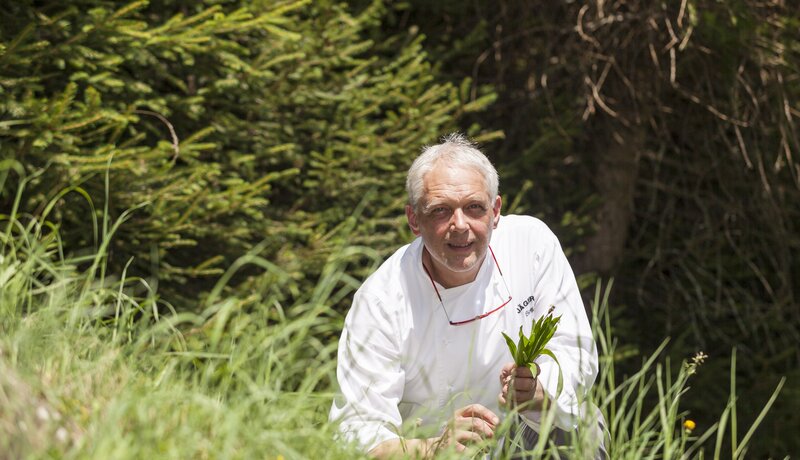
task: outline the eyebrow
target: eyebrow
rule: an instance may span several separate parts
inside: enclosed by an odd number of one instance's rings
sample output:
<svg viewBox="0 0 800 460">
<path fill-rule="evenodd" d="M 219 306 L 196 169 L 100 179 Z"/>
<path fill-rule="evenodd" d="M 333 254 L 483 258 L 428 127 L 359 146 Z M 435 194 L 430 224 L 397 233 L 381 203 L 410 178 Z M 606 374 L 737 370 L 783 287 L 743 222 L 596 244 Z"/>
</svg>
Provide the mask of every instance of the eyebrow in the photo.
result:
<svg viewBox="0 0 800 460">
<path fill-rule="evenodd" d="M 441 206 L 449 206 L 451 200 L 445 199 L 441 199 L 437 198 L 427 203 L 422 206 L 422 212 L 428 212 L 432 209 Z M 478 193 L 471 195 L 467 196 L 465 199 L 460 201 L 470 204 L 476 202 L 480 203 L 487 206 L 491 206 L 491 201 L 487 199 L 481 199 L 482 193 Z"/>
</svg>

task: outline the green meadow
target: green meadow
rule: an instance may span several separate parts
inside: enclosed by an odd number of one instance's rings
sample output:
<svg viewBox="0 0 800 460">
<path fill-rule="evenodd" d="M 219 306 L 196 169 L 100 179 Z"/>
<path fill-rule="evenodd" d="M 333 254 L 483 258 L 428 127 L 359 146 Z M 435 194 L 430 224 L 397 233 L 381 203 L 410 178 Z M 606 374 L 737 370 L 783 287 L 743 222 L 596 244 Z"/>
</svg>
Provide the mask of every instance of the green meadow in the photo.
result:
<svg viewBox="0 0 800 460">
<path fill-rule="evenodd" d="M 197 306 L 198 313 L 173 312 L 144 279 L 109 273 L 105 268 L 106 249 L 123 221 L 105 223 L 99 252 L 66 259 L 56 230 L 35 219 L 13 215 L 5 217 L 0 256 L 0 290 L 2 297 L 0 352 L 0 451 L 3 459 L 26 458 L 134 459 L 147 458 L 354 458 L 364 456 L 335 438 L 336 425 L 326 418 L 334 394 L 337 339 L 344 317 L 333 307 L 359 284 L 345 273 L 342 254 L 360 249 L 345 248 L 328 258 L 314 290 L 300 296 L 293 305 L 284 305 L 276 298 L 252 305 L 245 299 L 220 295 L 223 286 L 219 284 Z M 730 402 L 710 426 L 698 426 L 680 403 L 688 392 L 703 391 L 692 387 L 692 375 L 701 370 L 705 356 L 701 353 L 676 364 L 661 357 L 663 346 L 641 361 L 641 369 L 628 376 L 614 370 L 622 355 L 608 314 L 611 283 L 597 285 L 592 303 L 594 332 L 601 356 L 601 372 L 590 397 L 606 417 L 609 433 L 605 444 L 612 459 L 747 458 L 748 445 L 784 382 L 764 398 L 762 412 L 754 421 L 737 418 L 735 371 L 730 370 Z M 264 270 L 280 270 L 254 253 L 245 255 L 228 269 L 232 272 L 249 264 Z M 585 458 L 591 443 L 579 438 L 562 454 L 570 458 Z M 558 458 L 558 449 L 542 440 L 537 458 Z M 475 448 L 475 456 L 497 447 L 489 442 Z M 462 458 L 453 451 L 443 457 Z"/>
</svg>

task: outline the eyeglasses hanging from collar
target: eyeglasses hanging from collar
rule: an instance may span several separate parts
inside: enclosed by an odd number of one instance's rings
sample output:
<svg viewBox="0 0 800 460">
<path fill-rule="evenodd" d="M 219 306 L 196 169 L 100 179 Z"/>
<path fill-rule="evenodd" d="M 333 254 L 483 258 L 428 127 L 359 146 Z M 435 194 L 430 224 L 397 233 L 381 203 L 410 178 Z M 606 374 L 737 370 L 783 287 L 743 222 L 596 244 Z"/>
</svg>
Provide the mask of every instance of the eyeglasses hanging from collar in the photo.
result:
<svg viewBox="0 0 800 460">
<path fill-rule="evenodd" d="M 507 299 L 500 305 L 491 309 L 490 311 L 477 315 L 469 319 L 458 321 L 452 321 L 445 306 L 442 298 L 434 281 L 432 276 L 423 263 L 423 268 L 428 276 L 450 325 L 455 326 L 464 325 L 484 318 L 500 310 L 513 300 L 511 294 L 503 275 L 491 246 L 488 246 L 489 251 L 495 264 L 507 293 Z"/>
</svg>

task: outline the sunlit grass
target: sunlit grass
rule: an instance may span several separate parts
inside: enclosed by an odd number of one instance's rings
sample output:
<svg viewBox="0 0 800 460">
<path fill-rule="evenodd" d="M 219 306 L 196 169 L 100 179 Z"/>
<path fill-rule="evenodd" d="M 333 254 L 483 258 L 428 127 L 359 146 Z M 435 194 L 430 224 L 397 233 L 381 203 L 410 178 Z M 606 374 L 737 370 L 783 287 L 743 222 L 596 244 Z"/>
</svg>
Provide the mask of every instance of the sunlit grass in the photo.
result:
<svg viewBox="0 0 800 460">
<path fill-rule="evenodd" d="M 30 217 L 6 216 L 0 263 L 0 458 L 326 458 L 354 458 L 360 454 L 334 440 L 335 426 L 326 421 L 334 390 L 337 339 L 343 318 L 333 307 L 359 285 L 343 268 L 354 255 L 373 255 L 363 248 L 346 248 L 329 259 L 315 290 L 299 297 L 292 305 L 281 305 L 281 296 L 257 301 L 228 294 L 224 282 L 244 264 L 275 271 L 277 280 L 286 279 L 278 268 L 258 256 L 258 247 L 235 264 L 210 295 L 197 301 L 199 314 L 172 312 L 144 280 L 105 272 L 103 251 L 117 226 L 104 223 L 98 253 L 81 258 L 65 259 L 55 230 Z M 690 426 L 680 403 L 704 357 L 699 355 L 674 368 L 663 352 L 667 342 L 642 362 L 640 370 L 629 377 L 616 375 L 617 347 L 608 322 L 608 291 L 598 285 L 593 305 L 593 323 L 601 359 L 601 372 L 590 399 L 603 410 L 608 428 L 607 449 L 612 459 L 669 458 L 745 458 L 747 445 L 783 383 L 763 402 L 765 410 L 740 439 L 735 408 L 735 371 L 731 370 L 731 399 L 717 423 L 709 427 Z M 571 446 L 559 448 L 570 458 L 586 458 L 594 449 L 589 440 L 578 436 Z M 543 440 L 533 453 L 544 458 L 557 455 L 559 449 Z"/>
<path fill-rule="evenodd" d="M 336 340 L 342 319 L 329 305 L 339 296 L 347 295 L 354 284 L 339 268 L 347 251 L 332 258 L 316 290 L 288 308 L 275 300 L 260 304 L 230 296 L 198 301 L 200 314 L 173 313 L 141 279 L 103 273 L 103 256 L 65 261 L 54 233 L 43 236 L 38 221 L 24 225 L 12 215 L 5 218 L 15 220 L 3 236 L 0 258 L 0 289 L 2 301 L 0 348 L 0 458 L 273 458 L 280 454 L 287 458 L 353 458 L 356 454 L 332 443 L 334 427 L 326 423 L 335 369 Z M 113 234 L 114 226 L 108 226 L 101 248 Z M 259 265 L 257 253 L 244 262 Z"/>
</svg>

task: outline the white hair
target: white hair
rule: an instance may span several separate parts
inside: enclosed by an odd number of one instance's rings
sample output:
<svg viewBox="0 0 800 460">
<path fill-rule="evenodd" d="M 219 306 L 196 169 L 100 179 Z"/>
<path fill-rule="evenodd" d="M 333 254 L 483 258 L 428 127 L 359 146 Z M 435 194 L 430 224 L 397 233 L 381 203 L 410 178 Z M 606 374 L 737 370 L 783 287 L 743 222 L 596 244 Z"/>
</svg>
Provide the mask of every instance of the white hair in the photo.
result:
<svg viewBox="0 0 800 460">
<path fill-rule="evenodd" d="M 414 161 L 409 169 L 406 182 L 406 186 L 408 197 L 408 204 L 417 210 L 424 191 L 423 181 L 426 174 L 440 161 L 445 161 L 448 167 L 461 167 L 474 169 L 483 176 L 489 198 L 491 201 L 498 195 L 499 179 L 497 171 L 485 155 L 465 136 L 459 133 L 452 133 L 442 138 L 440 144 L 424 147 L 423 151 Z"/>
</svg>

